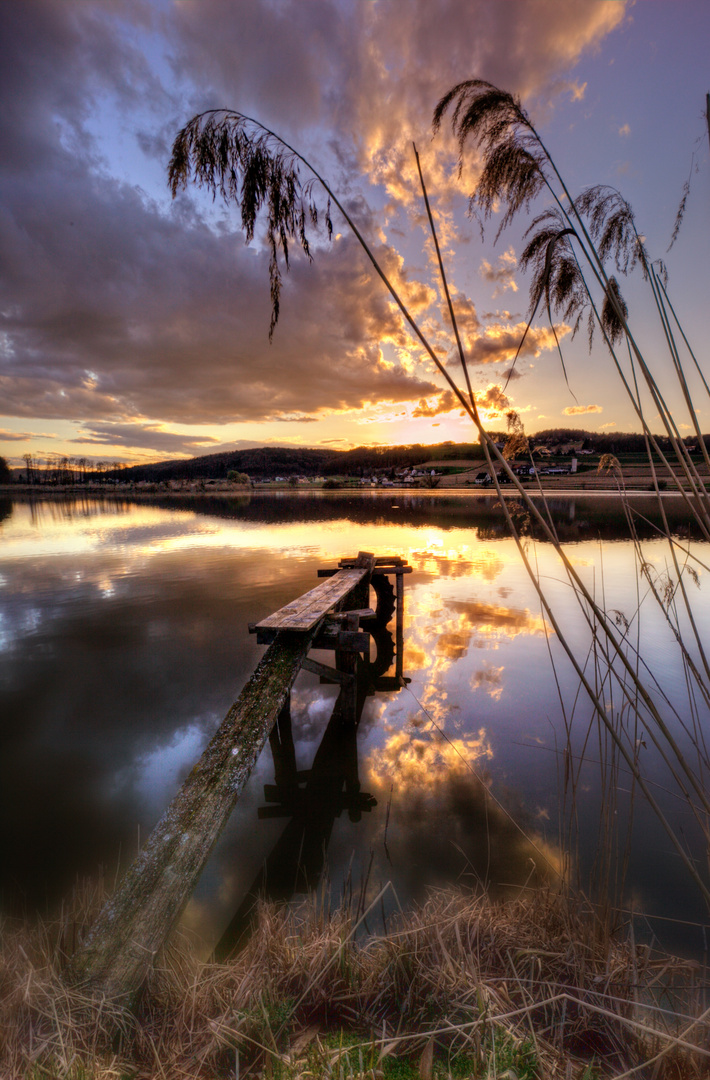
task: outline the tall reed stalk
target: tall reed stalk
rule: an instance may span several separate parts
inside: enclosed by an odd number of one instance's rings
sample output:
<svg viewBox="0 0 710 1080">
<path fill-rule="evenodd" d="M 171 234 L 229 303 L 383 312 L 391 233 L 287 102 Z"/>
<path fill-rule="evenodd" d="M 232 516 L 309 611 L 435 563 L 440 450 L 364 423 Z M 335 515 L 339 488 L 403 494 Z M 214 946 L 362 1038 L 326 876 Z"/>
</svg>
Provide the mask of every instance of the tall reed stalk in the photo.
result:
<svg viewBox="0 0 710 1080">
<path fill-rule="evenodd" d="M 573 322 L 575 333 L 585 319 L 590 342 L 597 331 L 644 435 L 660 521 L 657 534 L 667 542 L 669 563 L 662 580 L 655 576 L 635 529 L 636 512 L 619 477 L 619 496 L 625 507 L 641 578 L 668 625 L 687 687 L 688 717 L 680 716 L 644 660 L 637 614 L 631 620 L 615 612 L 588 586 L 557 535 L 541 486 L 535 497 L 521 483 L 508 461 L 510 447 L 501 451 L 485 429 L 473 389 L 437 237 L 435 223 L 416 148 L 415 159 L 464 383 L 460 388 L 385 273 L 357 225 L 324 177 L 294 148 L 256 121 L 235 111 L 217 110 L 195 116 L 176 136 L 168 179 L 173 195 L 192 182 L 238 206 L 248 241 L 260 217 L 269 249 L 273 332 L 278 318 L 282 265 L 288 266 L 290 244 L 297 244 L 311 258 L 309 230 L 318 226 L 317 184 L 326 193 L 325 225 L 332 233 L 331 208 L 337 207 L 414 334 L 476 428 L 508 528 L 538 596 L 543 616 L 576 674 L 595 724 L 606 799 L 602 824 L 602 843 L 611 852 L 619 769 L 627 770 L 633 790 L 647 801 L 710 909 L 710 873 L 694 858 L 668 818 L 645 771 L 644 744 L 649 741 L 664 764 L 675 794 L 684 802 L 710 850 L 710 764 L 703 730 L 710 714 L 710 663 L 692 593 L 705 565 L 691 545 L 674 535 L 666 519 L 657 464 L 685 504 L 688 518 L 703 539 L 710 542 L 710 503 L 705 480 L 680 435 L 680 423 L 668 404 L 669 389 L 662 386 L 635 337 L 617 276 L 638 270 L 646 281 L 681 397 L 709 472 L 710 465 L 683 357 L 688 355 L 708 397 L 710 390 L 668 295 L 665 266 L 652 260 L 637 229 L 631 205 L 616 191 L 606 186 L 591 187 L 574 198 L 527 113 L 512 95 L 478 79 L 457 85 L 441 99 L 434 113 L 435 131 L 449 113 L 462 160 L 470 142 L 478 151 L 483 167 L 469 206 L 485 220 L 500 208 L 500 232 L 546 194 L 550 204 L 533 218 L 520 265 L 532 271 L 529 328 L 541 305 L 554 332 L 554 315 Z M 514 504 L 522 504 L 535 531 L 554 548 L 589 635 L 590 655 L 581 658 L 547 587 L 541 578 Z M 620 855 L 617 870 L 599 865 L 599 892 L 606 892 L 623 871 L 626 856 Z M 663 450 L 648 418 L 658 416 L 671 451 Z M 578 764 L 567 775 L 573 797 L 580 776 Z M 511 416 L 518 447 L 526 441 L 519 421 Z M 569 740 L 576 709 L 566 719 Z M 309 180 L 301 182 L 299 168 L 308 169 Z M 499 474 L 504 474 L 511 487 L 502 489 Z M 568 369 L 557 341 L 565 379 Z M 591 747 L 591 728 L 582 743 Z"/>
</svg>

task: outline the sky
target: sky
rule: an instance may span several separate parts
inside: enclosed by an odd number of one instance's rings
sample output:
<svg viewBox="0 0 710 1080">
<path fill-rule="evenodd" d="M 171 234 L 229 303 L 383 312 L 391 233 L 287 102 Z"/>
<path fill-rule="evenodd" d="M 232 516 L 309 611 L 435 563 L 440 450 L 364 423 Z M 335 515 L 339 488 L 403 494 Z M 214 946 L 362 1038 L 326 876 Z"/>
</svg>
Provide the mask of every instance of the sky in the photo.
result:
<svg viewBox="0 0 710 1080">
<path fill-rule="evenodd" d="M 297 148 L 329 180 L 456 381 L 460 382 L 411 147 L 418 147 L 476 393 L 489 427 L 502 429 L 508 409 L 516 409 L 528 432 L 563 426 L 623 431 L 639 429 L 599 340 L 592 349 L 555 318 L 570 385 L 565 380 L 547 315 L 537 317 L 507 387 L 505 380 L 527 319 L 529 282 L 517 266 L 530 218 L 514 223 L 494 244 L 496 213 L 482 232 L 466 211 L 480 166 L 473 146 L 466 150 L 461 171 L 450 130 L 432 136 L 431 117 L 438 98 L 462 79 L 483 78 L 520 96 L 573 194 L 596 182 L 617 186 L 632 204 L 651 255 L 668 263 L 670 296 L 701 364 L 706 363 L 707 253 L 710 230 L 710 167 L 704 97 L 710 88 L 710 4 L 694 0 L 332 0 L 3 0 L 0 13 L 0 455 L 19 465 L 24 454 L 134 463 L 264 445 L 348 448 L 355 445 L 471 441 L 476 435 L 440 376 L 407 329 L 345 222 L 334 213 L 332 241 L 323 230 L 314 241 L 312 262 L 295 254 L 282 289 L 280 318 L 271 343 L 268 256 L 262 231 L 246 246 L 237 211 L 192 187 L 172 200 L 166 180 L 172 142 L 181 126 L 204 109 L 227 107 L 254 117 Z M 639 279 L 621 283 L 645 355 L 663 378 L 669 363 L 659 346 L 661 331 Z M 667 253 L 684 184 L 691 180 L 681 236 Z M 710 409 L 699 408 L 700 426 L 710 432 Z"/>
</svg>

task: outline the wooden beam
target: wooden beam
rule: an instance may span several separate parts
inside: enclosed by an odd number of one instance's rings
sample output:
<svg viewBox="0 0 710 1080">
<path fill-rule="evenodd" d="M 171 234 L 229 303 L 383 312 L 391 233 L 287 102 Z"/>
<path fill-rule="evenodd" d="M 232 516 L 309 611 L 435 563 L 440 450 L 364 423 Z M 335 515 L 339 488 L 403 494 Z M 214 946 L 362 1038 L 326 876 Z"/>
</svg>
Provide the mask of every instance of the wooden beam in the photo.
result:
<svg viewBox="0 0 710 1080">
<path fill-rule="evenodd" d="M 341 649 L 345 651 L 355 651 L 365 654 L 369 652 L 370 639 L 368 632 L 351 632 L 340 629 L 340 624 L 331 624 L 329 615 L 317 629 L 317 637 L 313 640 L 312 649 L 325 650 Z M 268 645 L 277 640 L 281 632 L 273 629 L 257 630 L 256 639 L 258 644 Z"/>
<path fill-rule="evenodd" d="M 408 562 L 400 556 L 393 555 L 391 556 L 381 556 L 375 557 L 375 566 L 379 567 L 395 565 L 408 565 Z M 350 567 L 356 564 L 356 560 L 352 558 L 344 558 L 339 561 L 339 567 L 344 568 Z"/>
<path fill-rule="evenodd" d="M 139 990 L 155 958 L 193 892 L 205 864 L 251 772 L 308 651 L 313 636 L 310 632 L 289 640 L 279 640 L 270 647 L 203 754 L 93 926 L 88 937 L 72 959 L 66 973 L 67 980 L 112 999 L 123 998 L 130 1002 Z"/>
<path fill-rule="evenodd" d="M 358 652 L 365 655 L 369 655 L 370 645 L 370 635 L 364 632 L 341 630 L 331 630 L 326 626 L 319 633 L 313 642 L 313 648 L 326 650 L 335 649 L 344 652 Z"/>
<path fill-rule="evenodd" d="M 407 565 L 394 565 L 390 566 L 376 566 L 372 572 L 372 576 L 390 575 L 393 574 L 399 575 L 412 573 L 414 568 Z M 344 570 L 337 568 L 332 569 L 319 569 L 316 575 L 320 578 L 332 578 Z"/>
<path fill-rule="evenodd" d="M 313 660 L 307 657 L 302 663 L 302 668 L 310 672 L 321 676 L 321 681 L 326 681 L 330 683 L 335 683 L 343 685 L 352 683 L 354 679 L 354 674 L 347 672 L 338 670 Z"/>
<path fill-rule="evenodd" d="M 367 608 L 357 609 L 340 612 L 330 612 L 327 617 L 328 621 L 346 621 L 351 616 L 356 616 L 360 619 L 376 618 L 376 611 L 369 607 Z"/>
</svg>

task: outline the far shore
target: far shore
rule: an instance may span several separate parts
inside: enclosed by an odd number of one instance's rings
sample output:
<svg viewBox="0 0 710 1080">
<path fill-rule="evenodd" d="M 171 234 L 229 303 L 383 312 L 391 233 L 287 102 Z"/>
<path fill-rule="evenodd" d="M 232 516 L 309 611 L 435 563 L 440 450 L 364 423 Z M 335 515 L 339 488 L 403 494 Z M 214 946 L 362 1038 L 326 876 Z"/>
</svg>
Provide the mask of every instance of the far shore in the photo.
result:
<svg viewBox="0 0 710 1080">
<path fill-rule="evenodd" d="M 321 485 L 300 485 L 293 487 L 285 483 L 258 484 L 252 487 L 241 485 L 210 486 L 174 489 L 155 484 L 143 486 L 98 484 L 76 485 L 32 485 L 12 483 L 0 486 L 0 497 L 45 500 L 87 497 L 92 498 L 123 498 L 132 500 L 169 499 L 177 502 L 189 499 L 225 499 L 279 495 L 333 497 L 344 496 L 404 496 L 431 497 L 461 495 L 477 498 L 495 496 L 498 492 L 493 484 L 477 486 L 450 483 L 432 488 L 407 485 L 379 486 L 365 486 L 345 484 L 336 488 L 325 488 Z M 651 484 L 621 489 L 615 482 L 595 477 L 593 481 L 570 482 L 570 478 L 566 476 L 564 484 L 546 478 L 544 483 L 526 482 L 524 490 L 533 497 L 602 497 L 654 498 L 658 493 L 664 498 L 680 498 L 684 494 L 677 489 L 655 491 Z M 508 483 L 502 489 L 504 494 L 517 495 L 516 489 Z"/>
</svg>

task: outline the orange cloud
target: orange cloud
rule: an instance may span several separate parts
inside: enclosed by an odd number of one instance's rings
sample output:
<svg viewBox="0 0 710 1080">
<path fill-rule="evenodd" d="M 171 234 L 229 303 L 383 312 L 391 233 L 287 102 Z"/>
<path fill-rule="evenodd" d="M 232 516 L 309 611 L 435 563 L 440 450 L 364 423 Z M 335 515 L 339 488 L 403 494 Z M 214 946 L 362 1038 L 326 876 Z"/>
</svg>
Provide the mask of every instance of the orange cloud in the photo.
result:
<svg viewBox="0 0 710 1080">
<path fill-rule="evenodd" d="M 480 635 L 488 637 L 505 637 L 512 639 L 522 634 L 538 635 L 550 632 L 541 618 L 533 615 L 529 611 L 504 607 L 483 601 L 449 601 L 447 606 L 459 615 L 460 619 Z"/>
<path fill-rule="evenodd" d="M 120 27 L 112 21 L 112 5 L 91 0 L 81 4 L 28 4 L 18 24 L 0 3 L 0 20 L 11 47 L 3 73 L 9 109 L 2 116 L 12 152 L 0 165 L 6 172 L 3 242 L 3 311 L 12 312 L 0 390 L 7 416 L 23 417 L 23 428 L 44 419 L 80 417 L 91 440 L 101 442 L 133 425 L 145 448 L 177 426 L 299 419 L 367 407 L 372 402 L 416 403 L 440 392 L 400 316 L 356 242 L 343 230 L 331 244 L 315 236 L 313 264 L 294 250 L 281 297 L 281 321 L 269 346 L 269 259 L 259 227 L 252 247 L 244 248 L 236 217 L 190 189 L 166 210 L 163 172 L 176 122 L 173 75 L 179 66 L 183 102 L 227 104 L 253 112 L 309 154 L 335 183 L 373 251 L 415 316 L 443 335 L 442 320 L 432 314 L 439 290 L 428 281 L 433 255 L 411 143 L 416 139 L 444 253 L 467 242 L 456 230 L 463 196 L 471 192 L 480 168 L 474 148 L 467 152 L 462 173 L 450 131 L 430 139 L 433 106 L 448 87 L 480 70 L 540 112 L 569 90 L 568 73 L 582 54 L 593 48 L 624 20 L 624 0 L 567 6 L 563 20 L 557 3 L 494 5 L 488 0 L 408 0 L 405 19 L 399 4 L 275 4 L 262 0 L 235 6 L 216 0 L 167 4 L 153 27 L 167 63 L 156 66 L 145 51 L 146 4 L 127 4 Z M 511 360 L 523 327 L 482 328 L 471 303 L 460 303 L 463 332 L 474 364 Z M 152 119 L 138 118 L 134 141 L 121 149 L 91 127 L 96 89 L 108 113 L 127 116 L 137 101 L 151 101 Z M 401 254 L 385 248 L 385 237 L 409 252 L 413 224 L 425 230 L 426 265 L 406 272 Z M 549 331 L 534 329 L 526 343 L 526 356 L 553 345 Z M 513 287 L 506 256 L 490 272 Z M 156 170 L 160 186 L 138 184 Z"/>
<path fill-rule="evenodd" d="M 386 839 L 388 853 L 401 874 L 408 876 L 407 889 L 415 899 L 421 895 L 427 882 L 450 881 L 462 876 L 479 885 L 482 881 L 493 895 L 500 894 L 499 890 L 558 878 L 563 864 L 561 853 L 545 843 L 519 808 L 514 818 L 502 808 L 483 769 L 493 753 L 484 728 L 474 732 L 447 740 L 408 730 L 398 730 L 389 737 L 385 746 L 374 751 L 363 765 L 363 786 L 389 807 Z"/>
<path fill-rule="evenodd" d="M 490 384 L 484 392 L 476 394 L 476 399 L 479 410 L 484 411 L 487 422 L 498 418 L 511 408 L 511 404 L 507 396 L 498 384 Z"/>
<path fill-rule="evenodd" d="M 412 413 L 412 417 L 433 417 L 445 413 L 450 412 L 456 409 L 461 410 L 461 405 L 458 399 L 451 389 L 442 392 L 435 401 L 433 405 L 430 405 L 425 398 L 420 399 L 419 403 Z"/>
<path fill-rule="evenodd" d="M 410 143 L 416 141 L 428 190 L 436 193 L 437 214 L 459 195 L 471 193 L 479 170 L 473 148 L 466 154 L 462 176 L 456 167 L 456 149 L 447 130 L 433 142 L 429 138 L 432 106 L 448 87 L 472 76 L 473 71 L 485 70 L 492 82 L 522 95 L 538 95 L 549 102 L 557 94 L 572 93 L 573 100 L 581 100 L 585 88 L 559 77 L 586 51 L 592 49 L 624 20 L 625 4 L 612 0 L 570 7 L 561 21 L 557 5 L 492 5 L 481 0 L 470 0 L 465 6 L 451 0 L 433 5 L 427 0 L 409 0 L 405 21 L 397 4 L 367 5 L 362 14 L 363 33 L 349 42 L 352 48 L 344 85 L 357 88 L 350 100 L 342 103 L 340 119 L 342 128 L 362 133 L 359 145 L 360 165 L 374 183 L 383 185 L 393 206 L 413 208 L 419 215 L 421 202 L 420 184 Z M 448 73 L 442 85 L 441 71 Z"/>
<path fill-rule="evenodd" d="M 489 325 L 483 333 L 467 341 L 467 349 L 470 362 L 476 364 L 494 363 L 514 360 L 525 332 L 526 323 L 520 322 L 513 326 L 498 324 Z M 556 348 L 555 335 L 550 327 L 531 327 L 526 336 L 519 357 L 538 357 L 542 351 Z M 555 325 L 557 336 L 560 340 L 570 332 L 570 327 L 564 324 Z"/>
<path fill-rule="evenodd" d="M 568 416 L 592 413 L 599 413 L 603 411 L 603 407 L 595 404 L 584 406 L 568 406 L 563 410 L 563 414 Z"/>
</svg>

